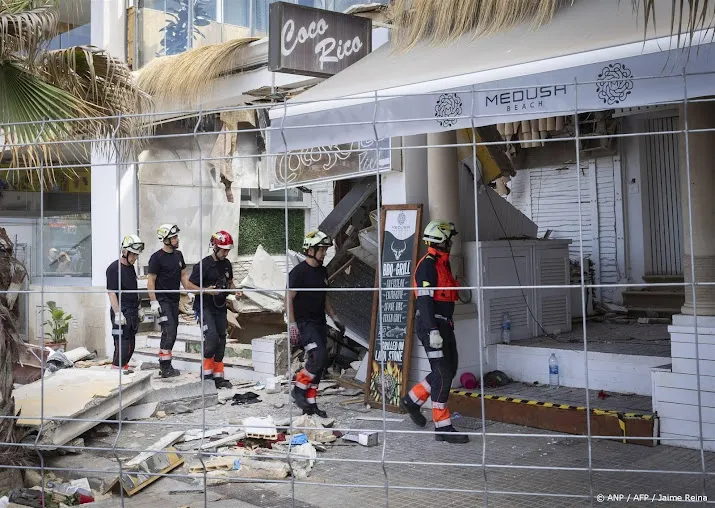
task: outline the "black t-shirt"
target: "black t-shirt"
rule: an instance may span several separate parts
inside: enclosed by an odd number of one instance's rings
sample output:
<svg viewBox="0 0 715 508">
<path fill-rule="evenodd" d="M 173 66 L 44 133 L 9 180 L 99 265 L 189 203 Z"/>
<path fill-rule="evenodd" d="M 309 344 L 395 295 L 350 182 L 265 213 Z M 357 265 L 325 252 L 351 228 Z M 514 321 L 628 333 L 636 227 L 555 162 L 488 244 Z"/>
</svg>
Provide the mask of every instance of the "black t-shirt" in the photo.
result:
<svg viewBox="0 0 715 508">
<path fill-rule="evenodd" d="M 321 323 L 326 323 L 325 310 L 327 294 L 325 290 L 328 286 L 328 275 L 326 267 L 322 266 L 314 267 L 310 266 L 307 262 L 303 261 L 292 269 L 289 275 L 289 289 L 301 289 L 314 288 L 318 291 L 298 291 L 293 301 L 293 318 L 296 322 L 301 321 L 311 321 Z"/>
<path fill-rule="evenodd" d="M 233 278 L 232 264 L 226 259 L 220 260 L 214 259 L 212 254 L 202 259 L 201 263 L 194 265 L 192 272 L 189 278 L 190 282 L 205 289 L 211 286 L 216 286 L 217 289 L 228 289 Z M 204 294 L 203 300 L 205 305 L 208 304 L 222 309 L 225 305 L 227 293 L 221 293 L 216 295 L 210 295 Z M 198 294 L 194 302 L 194 310 L 198 310 L 201 300 Z M 200 272 L 200 266 L 202 271 Z M 203 281 L 201 280 L 202 275 Z"/>
<path fill-rule="evenodd" d="M 162 301 L 173 301 L 177 302 L 181 299 L 179 292 L 182 272 L 186 267 L 182 253 L 178 250 L 168 253 L 162 249 L 155 252 L 150 258 L 148 268 L 148 273 L 156 275 L 155 290 L 173 290 L 177 292 L 173 293 L 156 293 L 157 300 Z"/>
<path fill-rule="evenodd" d="M 121 309 L 134 309 L 138 307 L 139 303 L 138 293 L 128 293 L 122 292 L 120 297 L 118 292 L 120 288 L 119 285 L 119 266 L 121 266 L 121 290 L 125 290 L 136 291 L 138 287 L 137 282 L 137 278 L 134 266 L 121 264 L 119 260 L 115 260 L 108 267 L 106 271 L 106 286 L 108 291 L 114 291 L 120 301 Z"/>
</svg>

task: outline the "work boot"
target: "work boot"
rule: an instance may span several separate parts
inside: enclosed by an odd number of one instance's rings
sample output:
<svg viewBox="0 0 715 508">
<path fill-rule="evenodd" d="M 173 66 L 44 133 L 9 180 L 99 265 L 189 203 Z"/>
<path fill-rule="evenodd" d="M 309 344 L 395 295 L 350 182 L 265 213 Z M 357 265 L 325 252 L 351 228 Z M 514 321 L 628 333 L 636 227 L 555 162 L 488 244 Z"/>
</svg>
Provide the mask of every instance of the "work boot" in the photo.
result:
<svg viewBox="0 0 715 508">
<path fill-rule="evenodd" d="M 310 415 L 315 415 L 321 418 L 328 418 L 328 417 L 327 413 L 323 410 L 319 409 L 317 405 L 312 405 L 309 410 L 305 410 L 304 409 L 303 414 Z"/>
<path fill-rule="evenodd" d="M 166 378 L 175 377 L 180 375 L 180 371 L 172 367 L 171 362 L 168 362 L 164 364 L 160 364 L 160 378 Z"/>
<path fill-rule="evenodd" d="M 444 427 L 435 429 L 435 432 L 440 432 L 435 434 L 435 439 L 438 441 L 442 441 L 450 443 L 459 444 L 469 443 L 469 436 L 465 434 L 458 433 L 458 431 L 451 425 Z"/>
<path fill-rule="evenodd" d="M 305 412 L 312 410 L 312 406 L 307 400 L 305 391 L 300 389 L 301 388 L 294 387 L 292 391 L 292 397 L 295 404 L 301 409 Z"/>
<path fill-rule="evenodd" d="M 427 421 L 425 416 L 421 412 L 420 407 L 415 404 L 410 400 L 405 397 L 400 399 L 399 405 L 401 409 L 409 413 L 410 417 L 415 424 L 420 427 L 425 427 Z"/>
<path fill-rule="evenodd" d="M 219 389 L 227 388 L 228 389 L 232 388 L 232 383 L 228 380 L 224 378 L 213 378 L 216 388 Z"/>
</svg>

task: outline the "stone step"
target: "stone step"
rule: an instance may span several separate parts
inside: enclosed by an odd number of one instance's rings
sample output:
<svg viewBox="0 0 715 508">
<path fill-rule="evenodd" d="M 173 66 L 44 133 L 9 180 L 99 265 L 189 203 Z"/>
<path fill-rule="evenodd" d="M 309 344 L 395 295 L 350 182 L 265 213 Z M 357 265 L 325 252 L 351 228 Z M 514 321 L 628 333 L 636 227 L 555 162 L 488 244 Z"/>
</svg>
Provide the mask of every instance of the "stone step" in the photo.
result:
<svg viewBox="0 0 715 508">
<path fill-rule="evenodd" d="M 644 282 L 649 284 L 676 283 L 683 283 L 684 279 L 683 275 L 644 275 L 642 278 Z"/>
<path fill-rule="evenodd" d="M 681 310 L 680 308 L 660 308 L 656 309 L 652 308 L 634 307 L 628 306 L 628 316 L 632 318 L 638 318 L 642 317 L 653 318 L 667 318 L 672 319 L 672 315 L 680 314 Z"/>
<path fill-rule="evenodd" d="M 200 353 L 203 340 L 199 337 L 177 334 L 177 339 L 172 350 L 173 352 Z M 252 346 L 249 344 L 244 344 L 236 342 L 228 342 L 226 345 L 226 357 L 237 358 L 241 358 L 247 360 L 251 360 L 252 356 Z M 137 347 L 145 347 L 159 349 L 161 340 L 161 334 L 156 332 L 150 332 L 141 343 L 137 342 Z"/>
<path fill-rule="evenodd" d="M 684 292 L 679 292 L 659 290 L 648 290 L 644 291 L 636 290 L 628 290 L 623 292 L 623 300 L 624 306 L 629 307 L 651 309 L 655 310 L 666 309 L 678 309 L 684 304 L 685 300 Z"/>
<path fill-rule="evenodd" d="M 261 373 L 255 372 L 251 360 L 233 357 L 224 357 L 225 377 L 229 379 L 261 381 L 265 379 L 266 375 Z M 172 362 L 173 367 L 183 372 L 188 372 L 197 374 L 202 372 L 202 356 L 198 353 L 178 352 L 174 351 Z M 144 347 L 135 349 L 133 360 L 140 363 L 145 362 L 158 364 L 159 354 L 159 348 Z"/>
</svg>

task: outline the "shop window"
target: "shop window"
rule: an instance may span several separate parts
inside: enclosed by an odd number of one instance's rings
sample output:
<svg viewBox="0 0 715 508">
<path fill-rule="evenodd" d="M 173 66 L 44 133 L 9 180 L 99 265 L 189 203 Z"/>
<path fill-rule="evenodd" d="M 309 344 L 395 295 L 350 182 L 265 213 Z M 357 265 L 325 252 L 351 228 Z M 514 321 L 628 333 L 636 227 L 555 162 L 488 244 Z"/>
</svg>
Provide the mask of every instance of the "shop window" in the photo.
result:
<svg viewBox="0 0 715 508">
<path fill-rule="evenodd" d="M 294 208 L 298 207 L 302 208 L 306 208 L 310 207 L 310 195 L 294 188 L 288 190 L 286 200 L 286 193 L 283 189 L 272 191 L 261 189 L 253 189 L 241 188 L 241 203 L 242 207 L 257 207 L 268 208 L 272 207 L 281 208 L 285 205 Z"/>
</svg>

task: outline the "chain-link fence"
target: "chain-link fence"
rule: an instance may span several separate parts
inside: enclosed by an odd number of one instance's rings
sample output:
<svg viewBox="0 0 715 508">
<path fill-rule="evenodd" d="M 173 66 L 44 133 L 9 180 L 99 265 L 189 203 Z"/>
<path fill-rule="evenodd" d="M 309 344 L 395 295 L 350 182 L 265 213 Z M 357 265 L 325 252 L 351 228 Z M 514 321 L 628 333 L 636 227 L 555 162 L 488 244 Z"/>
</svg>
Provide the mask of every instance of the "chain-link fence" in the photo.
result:
<svg viewBox="0 0 715 508">
<path fill-rule="evenodd" d="M 561 106 L 534 120 L 482 113 L 478 100 L 486 93 L 514 98 L 515 89 L 459 90 L 450 93 L 364 99 L 372 134 L 366 142 L 361 121 L 289 125 L 288 106 L 265 104 L 215 110 L 153 113 L 136 119 L 153 125 L 142 139 L 98 139 L 62 142 L 64 157 L 1 172 L 12 187 L 39 194 L 31 252 L 61 256 L 79 244 L 91 250 L 91 278 L 41 268 L 33 273 L 28 290 L 7 285 L 4 296 L 22 295 L 42 316 L 27 334 L 37 362 L 24 360 L 26 345 L 13 333 L 12 314 L 3 312 L 3 366 L 5 405 L 2 461 L 10 485 L 44 486 L 48 498 L 72 491 L 71 480 L 100 506 L 399 506 L 584 506 L 656 501 L 671 505 L 712 500 L 712 400 L 713 214 L 712 103 L 687 91 L 691 79 L 700 93 L 712 76 L 678 74 L 621 78 L 607 84 L 606 111 Z M 432 360 L 415 333 L 415 266 L 424 253 L 421 230 L 435 218 L 457 224 L 451 262 L 462 287 L 431 287 L 429 291 L 457 291 L 460 299 L 448 321 L 455 334 L 459 359 L 447 407 L 454 427 L 470 439 L 465 445 L 440 442 L 431 423 L 422 429 L 394 405 L 430 372 Z M 331 228 L 336 243 L 329 259 L 329 364 L 316 398 L 330 418 L 304 417 L 289 395 L 312 348 L 291 347 L 283 303 L 290 269 L 302 261 L 303 234 L 316 227 Z M 230 325 L 222 369 L 232 388 L 201 381 L 212 342 L 204 338 L 205 303 L 236 288 L 166 289 L 152 279 L 152 252 L 170 252 L 155 236 L 159 224 L 177 224 L 187 277 L 195 265 L 198 281 L 204 280 L 209 237 L 220 229 L 264 249 L 238 259 L 235 248 L 228 256 L 243 295 L 227 304 L 236 322 Z M 130 348 L 120 348 L 127 327 L 112 324 L 105 285 L 111 277 L 119 284 L 117 311 L 129 302 L 151 313 L 155 293 L 165 315 L 168 295 L 180 293 L 176 342 L 162 340 L 158 322 L 132 315 L 139 332 Z M 54 191 L 50 182 L 76 179 L 90 167 L 90 242 L 60 216 L 50 233 L 45 197 Z M 643 89 L 680 83 L 681 98 L 638 110 L 620 109 L 607 98 L 638 81 Z M 438 127 L 415 131 L 436 117 L 383 119 L 390 100 L 437 102 Z M 119 242 L 127 234 L 138 234 L 146 246 L 136 262 L 138 289 L 127 289 Z M 603 82 L 549 84 L 574 99 Z M 162 378 L 155 366 L 169 358 L 182 375 Z M 422 413 L 437 415 L 441 402 L 432 396 Z M 346 326 L 345 336 L 335 332 L 334 317 Z M 289 291 L 319 298 L 303 286 Z M 351 142 L 336 145 L 327 131 Z M 37 142 L 53 131 L 41 125 Z M 270 107 L 285 114 L 268 120 Z M 65 354 L 41 352 L 49 344 Z M 115 370 L 101 358 L 114 356 Z"/>
</svg>

